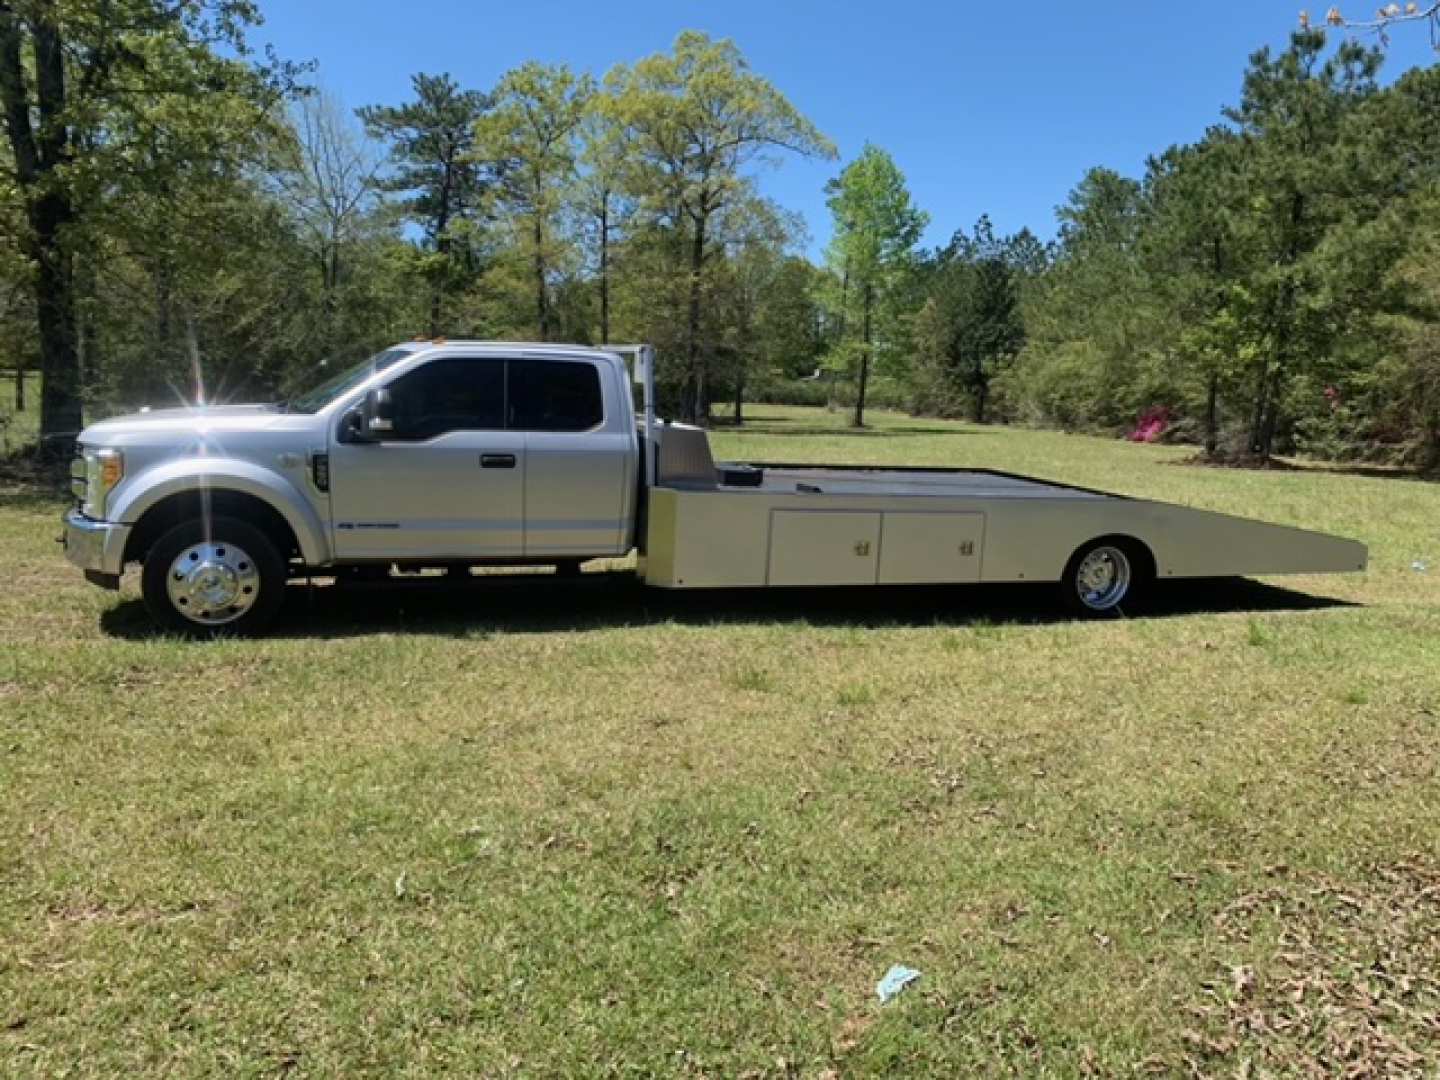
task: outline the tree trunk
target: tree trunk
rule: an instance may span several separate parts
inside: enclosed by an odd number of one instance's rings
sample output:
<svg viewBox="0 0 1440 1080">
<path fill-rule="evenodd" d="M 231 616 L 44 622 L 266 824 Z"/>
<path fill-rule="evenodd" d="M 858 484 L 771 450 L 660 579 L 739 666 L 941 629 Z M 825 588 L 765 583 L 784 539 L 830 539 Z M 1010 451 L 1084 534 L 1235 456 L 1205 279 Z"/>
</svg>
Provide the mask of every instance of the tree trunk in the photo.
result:
<svg viewBox="0 0 1440 1080">
<path fill-rule="evenodd" d="M 697 424 L 708 424 L 710 413 L 709 388 L 705 363 L 702 350 L 701 364 L 697 369 L 694 384 L 694 400 L 692 412 L 692 421 Z"/>
<path fill-rule="evenodd" d="M 609 228 L 608 195 L 602 199 L 599 219 L 600 229 L 600 256 L 599 279 L 601 318 L 601 344 L 608 344 L 610 339 L 609 249 Z"/>
<path fill-rule="evenodd" d="M 1290 354 L 1290 345 L 1293 332 L 1292 316 L 1294 307 L 1294 288 L 1288 283 L 1282 293 L 1274 350 L 1268 381 L 1261 408 L 1258 413 L 1259 419 L 1255 451 L 1262 460 L 1268 460 L 1273 450 Z M 1300 203 L 1297 198 L 1297 216 Z"/>
<path fill-rule="evenodd" d="M 693 399 L 686 403 L 687 420 L 697 424 L 708 411 L 707 389 L 700 346 L 700 331 L 702 288 L 702 275 L 706 236 L 706 215 L 702 214 L 695 218 L 695 229 L 691 250 L 687 337 L 687 368 L 693 381 Z"/>
<path fill-rule="evenodd" d="M 65 90 L 63 44 L 56 26 L 40 17 L 32 25 L 36 98 L 33 109 L 28 96 L 21 54 L 23 31 L 9 4 L 0 2 L 0 99 L 15 165 L 15 176 L 25 203 L 30 235 L 22 239 L 23 248 L 36 264 L 34 291 L 41 360 L 40 442 L 79 431 L 83 425 L 70 258 L 65 248 L 65 231 L 75 217 L 68 191 L 53 179 L 56 170 L 69 157 L 68 130 L 64 122 Z M 32 125 L 32 110 L 39 118 L 39 132 Z"/>
<path fill-rule="evenodd" d="M 1215 458 L 1218 447 L 1218 430 L 1219 416 L 1218 405 L 1219 383 L 1218 373 L 1212 372 L 1208 380 L 1204 429 L 1204 452 L 1206 457 Z"/>
<path fill-rule="evenodd" d="M 338 290 L 339 268 L 339 239 L 333 234 L 325 243 L 321 255 L 322 285 L 321 310 L 325 340 L 334 345 L 343 339 L 339 331 L 340 313 Z"/>
<path fill-rule="evenodd" d="M 1421 459 L 1421 472 L 1427 474 L 1440 472 L 1440 416 L 1428 423 L 1424 439 L 1424 447 Z"/>
<path fill-rule="evenodd" d="M 1274 441 L 1278 425 L 1282 377 L 1282 368 L 1278 363 L 1272 374 L 1265 407 L 1260 425 L 1257 452 L 1261 460 L 1268 460 L 1273 453 Z"/>
<path fill-rule="evenodd" d="M 98 366 L 96 355 L 96 336 L 93 313 L 82 300 L 77 299 L 76 327 L 77 351 L 77 382 L 81 389 L 82 405 L 85 396 L 84 392 L 86 373 L 96 370 Z"/>
<path fill-rule="evenodd" d="M 173 319 L 175 304 L 173 293 L 173 269 L 169 263 L 169 256 L 162 252 L 150 268 L 155 297 L 154 308 L 155 316 L 149 348 L 159 362 L 150 366 L 142 377 L 141 389 L 145 397 L 163 399 L 178 392 L 171 373 L 179 370 L 173 343 Z"/>
<path fill-rule="evenodd" d="M 37 321 L 40 335 L 42 384 L 41 389 L 40 435 L 42 439 L 79 432 L 83 425 L 73 299 L 70 290 L 70 265 L 68 256 L 61 250 L 60 227 L 69 215 L 59 206 L 54 211 L 42 213 L 36 230 L 40 259 L 36 281 Z"/>
<path fill-rule="evenodd" d="M 443 324 L 443 298 L 446 277 L 450 270 L 451 241 L 447 234 L 450 214 L 450 201 L 451 179 L 450 167 L 447 163 L 441 189 L 440 200 L 435 225 L 436 252 L 442 257 L 433 282 L 431 299 L 429 335 L 432 340 L 441 336 Z"/>
<path fill-rule="evenodd" d="M 1204 431 L 1204 453 L 1207 458 L 1215 459 L 1218 449 L 1219 421 L 1219 370 L 1212 370 L 1208 375 Z M 1212 239 L 1212 271 L 1216 280 L 1220 280 L 1224 271 L 1223 249 L 1221 238 L 1217 233 Z M 1223 308 L 1224 303 L 1223 292 L 1217 298 L 1217 304 Z"/>
<path fill-rule="evenodd" d="M 26 371 L 23 358 L 17 358 L 16 365 L 14 395 L 16 413 L 20 413 L 26 411 Z"/>
<path fill-rule="evenodd" d="M 433 339 L 441 336 L 442 314 L 443 279 L 440 275 L 445 272 L 441 270 L 433 282 L 430 308 L 429 327 L 429 336 Z M 448 241 L 437 242 L 437 249 L 448 264 Z"/>
<path fill-rule="evenodd" d="M 1262 367 L 1258 384 L 1250 441 L 1250 452 L 1262 461 L 1270 457 L 1278 421 L 1279 400 L 1283 387 L 1285 365 L 1288 355 L 1290 328 L 1289 321 L 1290 301 L 1288 295 L 1281 300 L 1282 311 L 1271 356 Z"/>
<path fill-rule="evenodd" d="M 184 306 L 184 324 L 186 355 L 190 366 L 194 389 L 194 403 L 198 405 L 209 405 L 204 379 L 198 333 L 191 307 L 187 302 Z"/>
<path fill-rule="evenodd" d="M 1261 429 L 1267 409 L 1266 397 L 1270 380 L 1270 364 L 1267 359 L 1261 365 L 1255 387 L 1255 398 L 1247 444 L 1250 455 L 1257 455 L 1261 454 L 1260 439 Z"/>
<path fill-rule="evenodd" d="M 864 411 L 871 356 L 872 334 L 873 286 L 868 282 L 864 285 L 863 318 L 862 332 L 863 338 L 854 423 L 854 427 L 864 428 Z"/>
<path fill-rule="evenodd" d="M 988 381 L 983 370 L 978 363 L 974 371 L 974 387 L 973 396 L 974 400 L 973 417 L 973 422 L 980 424 L 985 423 L 985 415 L 988 396 Z"/>
<path fill-rule="evenodd" d="M 532 242 L 534 246 L 533 265 L 536 293 L 536 310 L 538 341 L 549 341 L 550 331 L 545 274 L 543 222 L 538 211 L 533 214 Z"/>
<path fill-rule="evenodd" d="M 1295 297 L 1294 279 L 1287 278 L 1282 285 L 1274 307 L 1273 332 L 1274 346 L 1268 362 L 1262 370 L 1261 392 L 1257 396 L 1251 439 L 1251 452 L 1263 461 L 1272 454 L 1287 363 L 1290 358 L 1290 339 L 1294 328 L 1292 322 Z M 1299 256 L 1299 234 L 1305 217 L 1306 197 L 1303 192 L 1293 192 L 1290 202 L 1290 234 L 1281 262 L 1286 268 L 1293 267 Z"/>
<path fill-rule="evenodd" d="M 734 425 L 738 427 L 743 426 L 744 421 L 743 414 L 743 406 L 745 383 L 745 377 L 743 367 L 736 378 L 734 397 Z"/>
<path fill-rule="evenodd" d="M 846 338 L 849 283 L 849 262 L 847 257 L 842 268 L 842 291 L 836 340 L 837 344 L 843 346 Z M 827 390 L 827 411 L 834 412 L 838 405 L 835 392 L 836 388 L 835 378 L 832 373 L 828 379 Z"/>
<path fill-rule="evenodd" d="M 93 250 L 80 256 L 72 270 L 72 290 L 76 311 L 77 333 L 77 378 L 82 405 L 99 381 L 99 375 L 104 366 L 100 352 L 98 280 L 100 276 L 98 255 Z"/>
</svg>

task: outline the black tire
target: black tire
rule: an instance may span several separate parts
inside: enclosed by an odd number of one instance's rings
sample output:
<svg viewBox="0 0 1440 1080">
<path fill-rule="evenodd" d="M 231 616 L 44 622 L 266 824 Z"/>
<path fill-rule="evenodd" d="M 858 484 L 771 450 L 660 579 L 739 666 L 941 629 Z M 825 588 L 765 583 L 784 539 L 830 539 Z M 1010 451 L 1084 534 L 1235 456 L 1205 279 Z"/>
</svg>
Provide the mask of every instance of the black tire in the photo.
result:
<svg viewBox="0 0 1440 1080">
<path fill-rule="evenodd" d="M 1152 583 L 1154 572 L 1150 552 L 1142 545 L 1126 537 L 1103 537 L 1083 545 L 1070 558 L 1061 579 L 1061 598 L 1066 610 L 1078 617 L 1092 619 L 1114 618 L 1138 609 Z M 1104 585 L 1108 573 L 1109 585 Z"/>
<path fill-rule="evenodd" d="M 142 567 L 142 597 L 151 616 L 166 630 L 191 637 L 248 636 L 259 634 L 269 625 L 283 604 L 287 580 L 286 563 L 273 541 L 264 532 L 247 523 L 229 517 L 216 517 L 207 524 L 198 518 L 184 521 L 166 532 L 151 545 Z M 187 579 L 183 568 L 193 562 L 198 569 Z M 208 568 L 214 582 L 194 577 Z M 223 603 L 232 594 L 233 604 Z"/>
</svg>

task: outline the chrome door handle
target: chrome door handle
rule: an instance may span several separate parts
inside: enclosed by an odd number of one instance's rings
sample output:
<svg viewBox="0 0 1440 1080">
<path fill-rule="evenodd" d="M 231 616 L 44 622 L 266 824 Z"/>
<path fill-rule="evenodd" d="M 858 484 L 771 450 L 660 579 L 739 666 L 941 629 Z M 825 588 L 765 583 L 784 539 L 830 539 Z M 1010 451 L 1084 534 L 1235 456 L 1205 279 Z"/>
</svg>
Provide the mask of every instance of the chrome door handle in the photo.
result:
<svg viewBox="0 0 1440 1080">
<path fill-rule="evenodd" d="M 480 467 L 488 469 L 497 468 L 514 468 L 516 464 L 516 456 L 512 454 L 481 454 L 480 459 Z"/>
</svg>

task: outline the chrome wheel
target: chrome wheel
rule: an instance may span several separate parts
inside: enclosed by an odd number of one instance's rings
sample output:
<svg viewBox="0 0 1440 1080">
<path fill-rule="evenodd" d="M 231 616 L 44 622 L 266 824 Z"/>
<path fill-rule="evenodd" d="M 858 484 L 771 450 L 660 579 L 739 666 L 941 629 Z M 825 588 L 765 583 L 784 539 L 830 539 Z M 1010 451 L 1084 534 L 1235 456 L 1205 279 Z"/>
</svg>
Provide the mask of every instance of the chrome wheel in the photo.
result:
<svg viewBox="0 0 1440 1080">
<path fill-rule="evenodd" d="M 167 593 L 174 610 L 191 622 L 208 627 L 222 626 L 240 618 L 253 606 L 260 594 L 260 575 L 253 558 L 236 544 L 219 541 L 205 541 L 185 547 L 170 564 L 167 574 Z"/>
<path fill-rule="evenodd" d="M 1081 561 L 1075 572 L 1075 587 L 1079 601 L 1087 609 L 1098 612 L 1111 610 L 1123 600 L 1129 590 L 1132 578 L 1131 560 L 1121 548 L 1110 545 L 1101 545 L 1088 552 Z"/>
</svg>

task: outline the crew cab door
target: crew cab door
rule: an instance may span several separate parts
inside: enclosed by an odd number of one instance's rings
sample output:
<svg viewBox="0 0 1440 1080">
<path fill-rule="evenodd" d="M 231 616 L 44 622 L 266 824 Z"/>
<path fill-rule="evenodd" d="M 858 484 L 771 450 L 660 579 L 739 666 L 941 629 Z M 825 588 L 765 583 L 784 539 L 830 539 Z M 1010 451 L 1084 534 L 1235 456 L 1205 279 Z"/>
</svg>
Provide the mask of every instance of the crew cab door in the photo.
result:
<svg viewBox="0 0 1440 1080">
<path fill-rule="evenodd" d="M 332 435 L 330 500 L 334 548 L 337 560 L 519 556 L 524 550 L 525 443 L 523 433 L 505 430 L 505 359 L 498 357 L 439 356 L 387 383 L 393 403 L 393 431 L 377 442 L 338 442 Z"/>
</svg>

